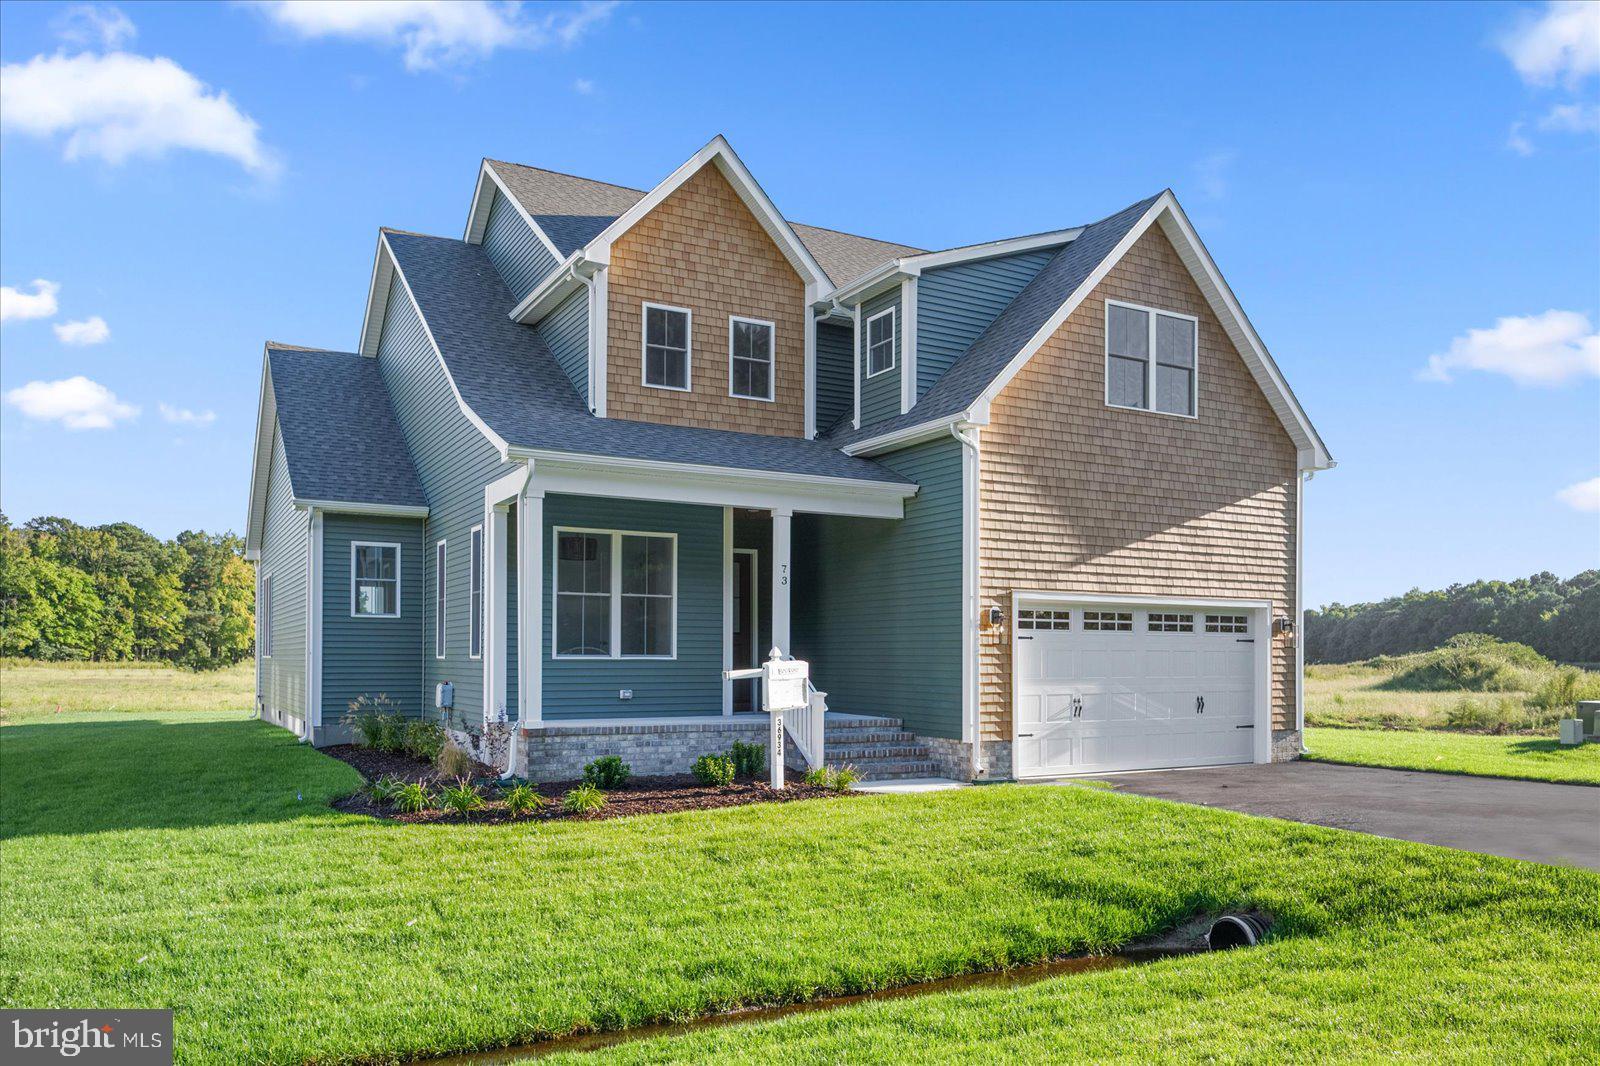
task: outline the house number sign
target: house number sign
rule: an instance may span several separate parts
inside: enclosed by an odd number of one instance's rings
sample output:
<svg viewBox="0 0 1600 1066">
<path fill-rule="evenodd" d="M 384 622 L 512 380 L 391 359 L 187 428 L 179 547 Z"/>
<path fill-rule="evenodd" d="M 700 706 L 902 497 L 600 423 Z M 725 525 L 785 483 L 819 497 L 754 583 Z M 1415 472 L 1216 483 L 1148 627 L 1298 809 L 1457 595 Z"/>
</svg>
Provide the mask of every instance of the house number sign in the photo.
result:
<svg viewBox="0 0 1600 1066">
<path fill-rule="evenodd" d="M 763 687 L 765 710 L 769 713 L 773 713 L 803 709 L 808 705 L 806 690 L 809 673 L 809 664 L 802 660 L 783 660 L 771 659 L 764 664 L 765 680 Z"/>
</svg>

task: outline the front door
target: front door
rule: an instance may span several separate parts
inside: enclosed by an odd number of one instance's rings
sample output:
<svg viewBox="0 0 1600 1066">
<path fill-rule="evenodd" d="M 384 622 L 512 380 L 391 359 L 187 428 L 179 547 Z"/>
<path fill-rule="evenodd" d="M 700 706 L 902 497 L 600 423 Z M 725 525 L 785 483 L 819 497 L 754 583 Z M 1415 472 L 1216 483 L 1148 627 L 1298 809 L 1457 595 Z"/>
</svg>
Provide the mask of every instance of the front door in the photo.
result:
<svg viewBox="0 0 1600 1066">
<path fill-rule="evenodd" d="M 758 618 L 757 551 L 750 549 L 736 549 L 734 556 L 733 608 L 733 669 L 748 669 L 759 665 L 758 632 Z M 758 680 L 750 679 L 733 682 L 733 705 L 735 711 L 753 711 L 759 709 L 757 694 Z"/>
</svg>

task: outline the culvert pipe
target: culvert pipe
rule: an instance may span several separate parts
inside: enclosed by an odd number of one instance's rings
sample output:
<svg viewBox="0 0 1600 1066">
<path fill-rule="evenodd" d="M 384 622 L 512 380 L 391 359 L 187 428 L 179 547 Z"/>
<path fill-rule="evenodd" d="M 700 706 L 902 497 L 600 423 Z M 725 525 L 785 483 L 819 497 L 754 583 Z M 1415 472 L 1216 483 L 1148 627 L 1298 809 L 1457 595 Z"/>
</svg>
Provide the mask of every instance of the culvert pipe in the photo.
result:
<svg viewBox="0 0 1600 1066">
<path fill-rule="evenodd" d="M 1268 923 L 1259 916 L 1251 914 L 1227 914 L 1219 917 L 1212 924 L 1207 934 L 1207 944 L 1210 950 L 1217 951 L 1257 945 L 1267 931 Z"/>
</svg>

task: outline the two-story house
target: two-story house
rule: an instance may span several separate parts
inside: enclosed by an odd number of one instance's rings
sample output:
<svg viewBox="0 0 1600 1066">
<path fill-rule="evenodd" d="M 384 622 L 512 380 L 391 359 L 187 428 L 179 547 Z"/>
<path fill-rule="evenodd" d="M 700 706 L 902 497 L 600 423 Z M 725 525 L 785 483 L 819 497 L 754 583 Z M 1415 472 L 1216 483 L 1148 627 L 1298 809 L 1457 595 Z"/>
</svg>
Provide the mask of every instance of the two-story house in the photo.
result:
<svg viewBox="0 0 1600 1066">
<path fill-rule="evenodd" d="M 258 711 L 317 744 L 337 741 L 348 701 L 381 691 L 409 715 L 435 715 L 447 681 L 453 718 L 511 736 L 511 768 L 537 779 L 568 779 L 597 754 L 620 753 L 641 773 L 684 772 L 695 754 L 767 734 L 754 682 L 724 678 L 778 651 L 806 661 L 829 706 L 824 723 L 794 714 L 799 754 L 890 774 L 989 779 L 1293 758 L 1301 740 L 1301 489 L 1309 473 L 1332 465 L 1326 449 L 1170 190 L 1088 224 L 935 252 L 788 222 L 720 135 L 648 192 L 487 159 L 481 166 L 461 239 L 381 230 L 356 352 L 266 344 L 248 524 L 248 549 L 258 566 Z"/>
</svg>

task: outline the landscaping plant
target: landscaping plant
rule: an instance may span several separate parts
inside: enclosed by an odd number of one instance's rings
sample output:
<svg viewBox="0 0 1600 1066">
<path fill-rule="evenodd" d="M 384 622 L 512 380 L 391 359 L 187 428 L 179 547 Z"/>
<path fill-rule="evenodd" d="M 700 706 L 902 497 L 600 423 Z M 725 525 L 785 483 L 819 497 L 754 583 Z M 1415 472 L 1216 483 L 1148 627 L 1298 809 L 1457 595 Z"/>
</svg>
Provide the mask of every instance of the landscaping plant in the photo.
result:
<svg viewBox="0 0 1600 1066">
<path fill-rule="evenodd" d="M 592 813 L 605 808 L 607 800 L 605 794 L 598 788 L 591 784 L 582 784 L 568 791 L 563 798 L 562 808 L 569 813 Z"/>
<path fill-rule="evenodd" d="M 708 753 L 699 757 L 691 767 L 691 771 L 697 780 L 703 784 L 718 787 L 726 787 L 732 784 L 735 778 L 735 765 L 728 756 Z"/>
<path fill-rule="evenodd" d="M 840 792 L 849 791 L 853 785 L 860 780 L 860 773 L 850 764 L 839 768 L 833 773 L 830 787 L 834 790 Z"/>
<path fill-rule="evenodd" d="M 475 760 L 466 752 L 456 745 L 453 740 L 447 740 L 435 757 L 434 764 L 439 773 L 446 778 L 462 778 L 470 776 L 475 768 Z"/>
<path fill-rule="evenodd" d="M 546 805 L 546 801 L 531 784 L 523 782 L 502 790 L 500 796 L 509 816 L 513 818 L 522 817 L 542 810 Z"/>
<path fill-rule="evenodd" d="M 765 745 L 734 741 L 727 757 L 733 762 L 737 777 L 760 777 L 767 769 L 767 750 Z"/>
<path fill-rule="evenodd" d="M 431 763 L 436 759 L 448 739 L 442 727 L 436 722 L 424 719 L 416 719 L 407 723 L 404 730 L 403 745 L 406 752 L 419 760 Z"/>
<path fill-rule="evenodd" d="M 420 782 L 407 782 L 395 788 L 391 801 L 395 809 L 402 813 L 418 813 L 431 809 L 434 804 L 434 795 Z"/>
<path fill-rule="evenodd" d="M 393 701 L 383 693 L 373 696 L 364 693 L 349 702 L 344 723 L 360 737 L 359 743 L 384 753 L 394 753 L 404 749 L 405 726 Z"/>
<path fill-rule="evenodd" d="M 601 789 L 615 789 L 621 787 L 632 775 L 630 766 L 617 755 L 607 755 L 592 761 L 583 768 L 583 782 Z"/>
<path fill-rule="evenodd" d="M 476 785 L 463 777 L 454 783 L 441 789 L 439 796 L 440 805 L 444 810 L 459 814 L 464 819 L 470 818 L 472 812 L 482 810 L 485 806 L 485 802 Z"/>
<path fill-rule="evenodd" d="M 374 801 L 383 804 L 393 804 L 398 791 L 403 786 L 400 780 L 392 775 L 384 775 L 366 786 L 368 793 Z"/>
</svg>

